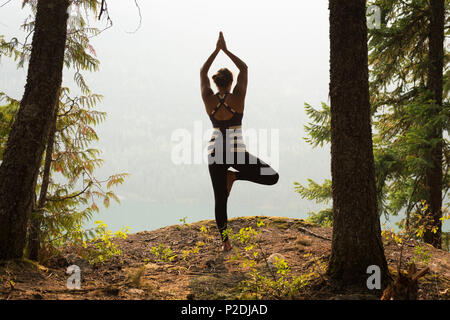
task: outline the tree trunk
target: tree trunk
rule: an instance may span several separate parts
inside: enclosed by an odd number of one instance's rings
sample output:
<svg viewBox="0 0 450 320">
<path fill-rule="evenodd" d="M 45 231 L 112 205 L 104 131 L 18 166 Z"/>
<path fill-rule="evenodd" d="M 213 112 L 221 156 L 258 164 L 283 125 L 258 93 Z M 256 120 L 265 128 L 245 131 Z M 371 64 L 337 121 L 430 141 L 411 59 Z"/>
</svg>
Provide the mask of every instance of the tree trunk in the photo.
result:
<svg viewBox="0 0 450 320">
<path fill-rule="evenodd" d="M 28 242 L 27 246 L 28 258 L 32 260 L 38 260 L 41 241 L 40 237 L 41 221 L 43 213 L 43 208 L 45 204 L 48 187 L 50 178 L 50 174 L 52 159 L 54 141 L 56 129 L 56 122 L 58 109 L 56 105 L 52 119 L 51 127 L 47 141 L 45 156 L 44 167 L 40 192 L 37 207 L 33 209 L 30 219 L 30 224 L 28 236 Z"/>
<path fill-rule="evenodd" d="M 35 194 L 34 186 L 41 162 L 52 119 L 53 109 L 57 101 L 62 78 L 62 73 L 64 54 L 67 32 L 67 10 L 70 0 L 38 0 L 36 17 L 31 56 L 28 69 L 27 82 L 19 111 L 10 133 L 0 169 L 0 260 L 21 258 L 25 247 L 27 226 L 33 198 Z"/>
<path fill-rule="evenodd" d="M 438 139 L 439 141 L 435 147 L 430 151 L 430 162 L 433 166 L 426 170 L 425 178 L 426 188 L 428 196 L 427 202 L 429 207 L 427 213 L 430 220 L 424 235 L 424 241 L 432 245 L 437 248 L 441 248 L 441 236 L 442 222 L 440 219 L 442 216 L 442 199 L 443 175 L 442 171 L 443 151 L 443 146 L 442 142 L 443 134 L 443 130 L 441 125 L 435 125 L 431 130 L 429 136 L 429 140 Z M 444 19 L 445 17 L 444 0 L 431 0 L 430 7 L 429 44 L 429 58 L 427 76 L 427 88 L 431 91 L 435 106 L 432 111 L 431 117 L 435 117 L 440 112 L 442 108 L 443 76 L 444 38 Z M 432 232 L 431 228 L 435 228 L 436 232 Z"/>
<path fill-rule="evenodd" d="M 381 284 L 386 287 L 389 276 L 381 238 L 381 228 L 378 214 L 371 126 L 368 75 L 368 59 L 366 13 L 366 2 L 362 0 L 329 0 L 330 16 L 330 89 L 331 111 L 331 162 L 333 205 L 333 228 L 332 251 L 327 272 L 331 278 L 348 286 L 355 286 L 367 290 L 366 283 L 368 277 L 367 268 L 371 265 L 376 265 L 381 269 Z"/>
</svg>

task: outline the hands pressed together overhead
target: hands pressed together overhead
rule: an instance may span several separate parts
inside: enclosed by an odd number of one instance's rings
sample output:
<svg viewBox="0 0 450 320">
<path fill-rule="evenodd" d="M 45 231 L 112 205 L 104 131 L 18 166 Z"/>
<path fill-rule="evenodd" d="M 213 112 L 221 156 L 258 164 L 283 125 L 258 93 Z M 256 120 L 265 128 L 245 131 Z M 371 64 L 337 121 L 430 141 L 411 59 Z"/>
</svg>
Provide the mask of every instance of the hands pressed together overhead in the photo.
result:
<svg viewBox="0 0 450 320">
<path fill-rule="evenodd" d="M 211 54 L 201 68 L 201 74 L 207 84 L 207 74 L 210 67 L 216 57 L 221 50 L 233 61 L 240 71 L 240 75 L 238 78 L 238 82 L 239 84 L 239 79 L 243 80 L 246 74 L 247 70 L 247 65 L 240 59 L 235 55 L 228 50 L 222 31 L 219 35 L 215 50 Z"/>
<path fill-rule="evenodd" d="M 222 51 L 227 51 L 226 43 L 222 32 L 219 33 L 219 38 L 217 42 L 216 49 L 217 51 L 224 50 Z"/>
</svg>

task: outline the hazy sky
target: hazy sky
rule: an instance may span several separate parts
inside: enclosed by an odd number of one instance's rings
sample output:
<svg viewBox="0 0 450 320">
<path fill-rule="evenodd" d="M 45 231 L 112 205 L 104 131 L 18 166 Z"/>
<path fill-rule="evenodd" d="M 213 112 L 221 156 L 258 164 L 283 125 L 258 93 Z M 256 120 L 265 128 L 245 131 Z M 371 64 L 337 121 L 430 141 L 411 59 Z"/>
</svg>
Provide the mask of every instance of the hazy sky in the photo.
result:
<svg viewBox="0 0 450 320">
<path fill-rule="evenodd" d="M 114 26 L 91 41 L 101 62 L 99 73 L 85 75 L 92 90 L 105 96 L 104 100 L 96 109 L 108 112 L 107 120 L 96 129 L 100 137 L 99 146 L 106 164 L 97 171 L 97 177 L 104 178 L 119 172 L 127 172 L 131 174 L 126 183 L 116 190 L 124 201 L 139 201 L 213 207 L 213 192 L 206 163 L 182 165 L 173 164 L 171 154 L 176 143 L 170 139 L 176 130 L 185 129 L 194 134 L 194 127 L 199 125 L 206 134 L 211 125 L 204 108 L 200 94 L 199 69 L 215 47 L 219 31 L 223 31 L 228 49 L 246 62 L 249 68 L 249 80 L 243 125 L 244 129 L 258 130 L 265 129 L 269 133 L 277 131 L 279 135 L 278 171 L 281 177 L 277 185 L 268 187 L 245 182 L 236 182 L 230 202 L 231 207 L 246 206 L 251 208 L 248 215 L 258 214 L 266 209 L 301 215 L 317 207 L 314 203 L 302 199 L 294 192 L 293 181 L 305 183 L 308 177 L 320 182 L 330 177 L 330 159 L 329 146 L 313 150 L 303 139 L 304 135 L 303 125 L 308 121 L 303 108 L 305 101 L 318 108 L 322 100 L 327 103 L 329 75 L 328 1 L 281 1 L 249 0 L 245 1 L 189 0 L 139 0 L 142 14 L 142 25 L 136 33 L 130 33 L 139 25 L 139 16 L 133 0 L 108 0 L 108 6 Z M 15 0 L 0 9 L 0 35 L 24 37 L 18 30 L 27 14 L 20 6 L 21 1 Z M 0 61 L 0 89 L 17 98 L 21 98 L 25 82 L 25 71 L 16 69 L 6 58 Z M 228 67 L 237 75 L 238 70 L 224 54 L 220 53 L 210 70 L 210 75 L 221 67 Z M 67 71 L 63 83 L 68 86 L 73 82 Z M 183 213 L 173 212 L 174 218 L 182 217 Z M 214 218 L 212 210 L 205 218 Z M 271 162 L 269 158 L 259 155 L 266 161 Z"/>
</svg>

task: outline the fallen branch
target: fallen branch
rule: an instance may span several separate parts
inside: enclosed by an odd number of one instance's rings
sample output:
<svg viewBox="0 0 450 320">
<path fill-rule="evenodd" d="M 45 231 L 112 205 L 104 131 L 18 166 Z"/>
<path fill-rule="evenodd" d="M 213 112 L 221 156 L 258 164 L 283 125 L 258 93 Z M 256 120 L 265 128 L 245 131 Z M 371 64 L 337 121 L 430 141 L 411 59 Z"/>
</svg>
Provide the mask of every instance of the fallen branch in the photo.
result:
<svg viewBox="0 0 450 320">
<path fill-rule="evenodd" d="M 326 237 L 324 237 L 315 233 L 312 232 L 302 227 L 298 227 L 298 231 L 306 233 L 313 236 L 324 240 L 331 241 L 331 239 Z"/>
</svg>

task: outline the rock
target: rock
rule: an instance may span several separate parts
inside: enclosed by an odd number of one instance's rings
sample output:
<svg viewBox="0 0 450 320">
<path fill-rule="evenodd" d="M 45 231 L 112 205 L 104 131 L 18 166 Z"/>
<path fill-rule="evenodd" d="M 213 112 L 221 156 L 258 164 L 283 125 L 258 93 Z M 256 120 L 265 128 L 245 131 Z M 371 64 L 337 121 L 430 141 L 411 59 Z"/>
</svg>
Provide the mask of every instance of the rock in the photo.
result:
<svg viewBox="0 0 450 320">
<path fill-rule="evenodd" d="M 140 295 L 144 294 L 144 290 L 140 289 L 132 288 L 133 289 L 129 289 L 128 292 L 130 294 L 135 294 Z"/>
<path fill-rule="evenodd" d="M 149 262 L 151 263 L 147 263 L 144 267 L 146 267 L 144 268 L 153 272 L 162 271 L 163 269 L 163 267 L 162 266 L 155 263 Z"/>
</svg>

